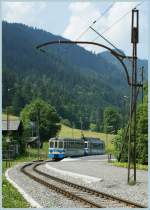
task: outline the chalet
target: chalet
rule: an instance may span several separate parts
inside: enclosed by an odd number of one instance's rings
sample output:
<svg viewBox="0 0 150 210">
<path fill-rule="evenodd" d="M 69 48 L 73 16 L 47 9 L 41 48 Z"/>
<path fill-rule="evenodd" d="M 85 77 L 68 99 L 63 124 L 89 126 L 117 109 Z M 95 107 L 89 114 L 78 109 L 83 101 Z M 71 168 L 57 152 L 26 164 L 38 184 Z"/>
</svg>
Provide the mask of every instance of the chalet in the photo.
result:
<svg viewBox="0 0 150 210">
<path fill-rule="evenodd" d="M 2 133 L 3 135 L 7 135 L 8 132 L 10 136 L 14 136 L 14 135 L 19 137 L 20 136 L 21 136 L 23 131 L 23 127 L 22 123 L 19 119 L 17 120 L 9 120 L 7 123 L 7 120 L 2 120 Z"/>
<path fill-rule="evenodd" d="M 3 152 L 5 153 L 6 150 L 8 150 L 8 144 L 9 146 L 9 150 L 11 150 L 11 156 L 13 156 L 13 157 L 19 154 L 20 154 L 21 146 L 21 142 L 23 130 L 23 125 L 21 120 L 17 119 L 10 119 L 9 121 L 5 120 L 2 120 L 2 130 L 3 140 L 5 143 L 3 142 Z"/>
</svg>

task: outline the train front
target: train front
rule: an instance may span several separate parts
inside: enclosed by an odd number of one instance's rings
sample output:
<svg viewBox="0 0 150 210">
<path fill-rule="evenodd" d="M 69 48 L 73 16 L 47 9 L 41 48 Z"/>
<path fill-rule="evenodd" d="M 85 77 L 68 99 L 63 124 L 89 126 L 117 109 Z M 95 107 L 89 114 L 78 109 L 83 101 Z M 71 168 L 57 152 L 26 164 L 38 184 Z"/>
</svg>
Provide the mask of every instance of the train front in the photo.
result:
<svg viewBox="0 0 150 210">
<path fill-rule="evenodd" d="M 64 157 L 64 150 L 63 146 L 64 146 L 63 142 L 64 141 L 56 138 L 51 138 L 49 141 L 49 147 L 48 156 L 49 158 L 57 160 L 58 159 L 63 159 Z"/>
</svg>

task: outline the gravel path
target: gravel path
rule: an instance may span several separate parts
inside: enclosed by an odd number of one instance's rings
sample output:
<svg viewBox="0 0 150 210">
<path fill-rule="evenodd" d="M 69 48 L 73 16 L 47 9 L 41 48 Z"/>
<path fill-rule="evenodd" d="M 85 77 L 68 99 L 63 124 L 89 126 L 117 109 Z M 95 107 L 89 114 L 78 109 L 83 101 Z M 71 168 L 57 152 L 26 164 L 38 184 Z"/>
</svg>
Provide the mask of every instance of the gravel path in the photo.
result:
<svg viewBox="0 0 150 210">
<path fill-rule="evenodd" d="M 20 169 L 23 164 L 19 164 L 21 165 L 18 165 L 8 171 L 8 176 L 21 188 L 30 196 L 41 206 L 44 208 L 53 208 L 51 207 L 60 208 L 69 208 L 67 207 L 74 208 L 80 208 L 81 204 L 80 205 L 77 201 L 73 201 L 67 198 L 60 194 L 55 193 L 55 192 L 50 190 L 44 186 L 27 177 L 27 176 L 20 172 Z"/>
<path fill-rule="evenodd" d="M 98 156 L 94 159 L 92 156 L 90 160 L 90 158 L 85 158 L 76 159 L 73 161 L 68 161 L 52 162 L 46 163 L 50 166 L 58 169 L 61 170 L 61 173 L 53 170 L 54 169 L 50 169 L 44 165 L 43 166 L 39 166 L 38 169 L 39 169 L 50 174 L 63 178 L 70 181 L 75 182 L 81 185 L 87 186 L 97 190 L 101 191 L 127 199 L 134 202 L 138 202 L 139 203 L 147 206 L 148 204 L 148 172 L 146 171 L 141 170 L 137 170 L 137 184 L 133 186 L 131 186 L 127 185 L 127 169 L 113 166 L 105 161 L 101 160 L 98 161 Z M 67 171 L 81 174 L 96 177 L 101 179 L 103 180 L 95 182 L 88 183 L 85 181 L 83 184 L 83 177 L 82 179 L 78 177 L 71 175 L 66 176 L 66 175 L 67 174 L 62 171 Z"/>
</svg>

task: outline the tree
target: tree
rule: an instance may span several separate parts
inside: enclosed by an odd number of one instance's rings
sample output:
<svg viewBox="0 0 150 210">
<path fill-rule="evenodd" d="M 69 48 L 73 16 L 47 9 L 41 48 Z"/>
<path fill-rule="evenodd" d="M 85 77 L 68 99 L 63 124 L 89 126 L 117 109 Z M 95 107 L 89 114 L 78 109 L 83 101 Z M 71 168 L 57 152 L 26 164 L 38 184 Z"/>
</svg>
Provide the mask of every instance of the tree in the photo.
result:
<svg viewBox="0 0 150 210">
<path fill-rule="evenodd" d="M 148 164 L 148 86 L 146 83 L 145 90 L 145 94 L 143 104 L 140 104 L 138 108 L 137 125 L 137 156 L 138 162 L 144 164 Z"/>
<path fill-rule="evenodd" d="M 114 154 L 117 160 L 125 162 L 128 160 L 128 135 L 125 140 L 124 137 L 126 128 L 122 129 L 122 128 L 118 130 L 117 134 L 113 140 L 114 146 Z M 124 144 L 123 153 L 121 155 L 121 160 L 119 160 L 120 156 L 120 154 L 122 146 L 123 142 Z"/>
<path fill-rule="evenodd" d="M 143 164 L 148 164 L 148 86 L 146 83 L 145 90 L 145 94 L 143 104 L 139 104 L 137 110 L 137 120 L 136 139 L 136 154 L 137 162 Z M 126 139 L 124 139 L 124 135 L 127 128 L 127 126 L 123 129 L 119 130 L 114 140 L 114 146 L 115 152 L 114 152 L 117 159 L 118 159 L 119 156 L 121 151 L 122 146 L 124 143 L 124 147 L 121 156 L 121 161 L 127 161 L 128 157 L 128 140 L 129 136 L 127 135 Z M 132 143 L 131 146 L 132 148 Z"/>
<path fill-rule="evenodd" d="M 55 109 L 51 105 L 40 99 L 36 99 L 29 104 L 25 106 L 21 113 L 21 119 L 22 119 L 26 135 L 29 136 L 31 135 L 31 122 L 35 122 L 37 128 L 37 124 L 39 123 L 39 131 L 41 143 L 44 141 L 48 140 L 49 138 L 53 137 L 57 134 L 61 127 L 59 123 L 60 123 L 60 119 Z"/>
<path fill-rule="evenodd" d="M 90 123 L 90 130 L 93 131 L 97 131 L 97 125 L 93 123 Z"/>
<path fill-rule="evenodd" d="M 109 133 L 111 133 L 113 131 L 116 133 L 119 128 L 120 122 L 120 117 L 118 113 L 115 108 L 111 107 L 106 107 L 104 111 L 104 132 Z"/>
</svg>

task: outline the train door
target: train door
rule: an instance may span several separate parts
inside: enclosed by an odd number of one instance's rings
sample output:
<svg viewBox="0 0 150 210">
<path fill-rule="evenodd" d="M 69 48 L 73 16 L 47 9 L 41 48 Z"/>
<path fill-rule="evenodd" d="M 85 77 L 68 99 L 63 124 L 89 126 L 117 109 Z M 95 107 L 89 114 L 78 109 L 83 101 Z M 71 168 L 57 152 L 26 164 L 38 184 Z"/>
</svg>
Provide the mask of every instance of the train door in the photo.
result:
<svg viewBox="0 0 150 210">
<path fill-rule="evenodd" d="M 84 143 L 84 154 L 85 156 L 88 155 L 88 142 L 86 140 Z"/>
</svg>

